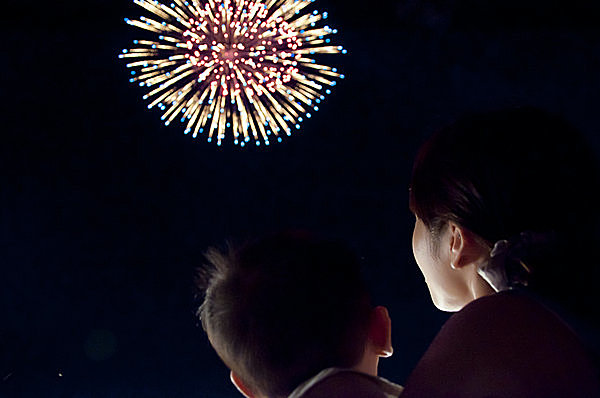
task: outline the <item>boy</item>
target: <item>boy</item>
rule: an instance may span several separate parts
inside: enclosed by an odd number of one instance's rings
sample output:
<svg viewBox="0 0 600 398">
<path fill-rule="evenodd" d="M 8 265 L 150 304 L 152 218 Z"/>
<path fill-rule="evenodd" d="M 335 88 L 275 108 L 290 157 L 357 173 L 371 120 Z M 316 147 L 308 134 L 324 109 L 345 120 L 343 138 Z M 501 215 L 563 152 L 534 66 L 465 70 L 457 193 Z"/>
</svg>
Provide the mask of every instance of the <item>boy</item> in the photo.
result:
<svg viewBox="0 0 600 398">
<path fill-rule="evenodd" d="M 392 355 L 391 338 L 391 322 L 385 307 L 371 307 L 368 293 L 360 275 L 360 266 L 356 257 L 342 245 L 314 238 L 307 234 L 287 232 L 267 237 L 225 254 L 211 248 L 206 256 L 210 264 L 202 269 L 200 279 L 206 297 L 198 312 L 211 345 L 231 371 L 230 378 L 241 393 L 248 398 L 386 397 L 398 397 L 403 388 L 377 376 L 378 358 Z"/>
</svg>

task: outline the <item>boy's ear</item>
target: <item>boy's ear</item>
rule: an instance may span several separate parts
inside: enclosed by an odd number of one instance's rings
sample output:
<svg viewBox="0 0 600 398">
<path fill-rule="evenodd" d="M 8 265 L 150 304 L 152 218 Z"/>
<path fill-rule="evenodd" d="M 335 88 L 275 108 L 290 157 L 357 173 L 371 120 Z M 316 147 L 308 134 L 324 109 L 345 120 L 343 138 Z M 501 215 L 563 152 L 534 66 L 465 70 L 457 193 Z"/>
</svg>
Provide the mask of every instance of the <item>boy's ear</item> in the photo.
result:
<svg viewBox="0 0 600 398">
<path fill-rule="evenodd" d="M 237 374 L 232 371 L 230 373 L 230 379 L 231 381 L 235 386 L 241 394 L 248 398 L 255 398 L 254 394 L 248 389 L 244 383 L 239 377 Z"/>
<path fill-rule="evenodd" d="M 486 250 L 475 238 L 473 233 L 466 229 L 452 222 L 449 223 L 450 233 L 449 245 L 450 247 L 450 266 L 454 269 L 459 269 L 476 262 L 483 256 L 485 256 Z"/>
<path fill-rule="evenodd" d="M 377 306 L 372 310 L 369 328 L 369 339 L 376 353 L 380 357 L 388 357 L 392 355 L 393 349 L 391 339 L 391 320 L 387 308 L 383 306 Z"/>
</svg>

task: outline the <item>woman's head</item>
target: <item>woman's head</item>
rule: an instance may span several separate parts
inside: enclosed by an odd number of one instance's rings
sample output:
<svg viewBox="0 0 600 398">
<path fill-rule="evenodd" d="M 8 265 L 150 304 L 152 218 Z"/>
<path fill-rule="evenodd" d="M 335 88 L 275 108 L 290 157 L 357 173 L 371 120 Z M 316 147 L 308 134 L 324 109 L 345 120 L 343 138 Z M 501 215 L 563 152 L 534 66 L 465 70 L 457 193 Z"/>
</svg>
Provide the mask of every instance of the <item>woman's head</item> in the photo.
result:
<svg viewBox="0 0 600 398">
<path fill-rule="evenodd" d="M 439 245 L 444 236 L 448 237 L 449 226 L 456 226 L 471 239 L 475 245 L 489 252 L 496 241 L 509 239 L 523 232 L 552 233 L 558 243 L 552 245 L 544 256 L 533 261 L 543 265 L 535 268 L 533 283 L 544 289 L 561 275 L 581 273 L 582 269 L 560 270 L 556 261 L 549 259 L 564 260 L 586 248 L 579 243 L 588 241 L 595 231 L 597 214 L 595 193 L 598 183 L 595 161 L 586 144 L 572 127 L 558 117 L 533 108 L 522 108 L 467 115 L 434 135 L 421 149 L 415 161 L 410 188 L 410 206 L 428 237 L 431 254 L 439 260 Z"/>
</svg>

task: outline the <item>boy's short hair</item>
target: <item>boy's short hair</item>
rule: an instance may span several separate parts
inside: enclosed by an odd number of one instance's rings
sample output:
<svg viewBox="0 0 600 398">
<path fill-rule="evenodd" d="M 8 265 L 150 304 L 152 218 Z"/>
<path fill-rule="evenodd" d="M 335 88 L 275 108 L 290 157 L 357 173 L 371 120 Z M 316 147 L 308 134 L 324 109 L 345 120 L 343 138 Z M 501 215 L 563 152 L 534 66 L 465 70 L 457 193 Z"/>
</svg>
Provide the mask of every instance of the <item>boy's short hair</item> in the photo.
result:
<svg viewBox="0 0 600 398">
<path fill-rule="evenodd" d="M 198 312 L 204 329 L 217 353 L 229 368 L 253 391 L 272 397 L 287 396 L 302 382 L 328 367 L 351 367 L 357 364 L 363 354 L 366 342 L 370 302 L 366 287 L 361 277 L 360 265 L 356 256 L 342 244 L 317 238 L 306 233 L 284 232 L 263 238 L 227 252 L 211 249 L 206 254 L 208 264 L 200 270 L 199 286 L 205 293 L 204 301 Z"/>
</svg>

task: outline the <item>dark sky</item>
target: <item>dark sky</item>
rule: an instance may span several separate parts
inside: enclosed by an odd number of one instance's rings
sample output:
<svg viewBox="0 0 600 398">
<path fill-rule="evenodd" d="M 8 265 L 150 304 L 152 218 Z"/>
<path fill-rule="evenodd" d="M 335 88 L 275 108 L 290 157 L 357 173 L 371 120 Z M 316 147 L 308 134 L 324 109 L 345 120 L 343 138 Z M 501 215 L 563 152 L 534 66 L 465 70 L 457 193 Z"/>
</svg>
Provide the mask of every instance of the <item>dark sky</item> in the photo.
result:
<svg viewBox="0 0 600 398">
<path fill-rule="evenodd" d="M 9 0 L 2 17 L 0 63 L 2 115 L 0 202 L 0 397 L 237 397 L 226 369 L 211 350 L 194 317 L 192 273 L 206 247 L 288 227 L 308 229 L 347 241 L 363 258 L 376 303 L 388 305 L 393 319 L 394 357 L 382 362 L 380 374 L 401 384 L 447 316 L 434 308 L 409 248 L 413 219 L 407 208 L 407 188 L 412 158 L 425 136 L 467 110 L 531 104 L 562 114 L 588 136 L 599 153 L 600 99 L 600 11 L 595 1 L 467 0 L 350 2 L 346 0 L 317 0 L 318 9 L 329 11 L 329 23 L 339 29 L 338 39 L 350 52 L 339 60 L 346 77 L 299 133 L 270 148 L 221 147 L 183 135 L 177 122 L 166 128 L 142 100 L 143 89 L 128 83 L 128 71 L 116 55 L 140 34 L 122 21 L 141 12 L 130 2 L 105 1 L 29 3 Z"/>
</svg>

